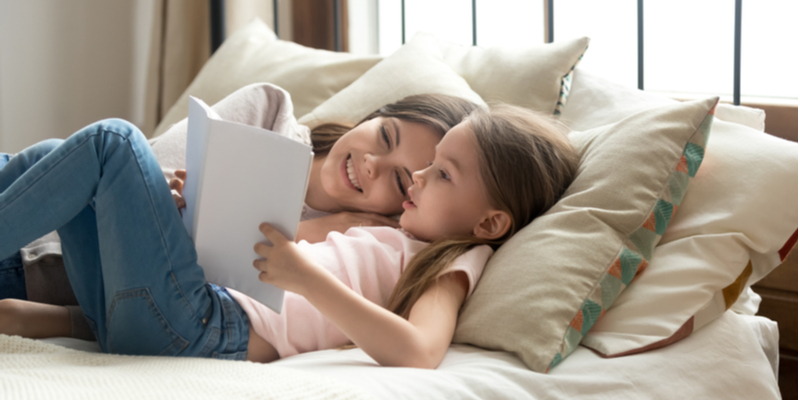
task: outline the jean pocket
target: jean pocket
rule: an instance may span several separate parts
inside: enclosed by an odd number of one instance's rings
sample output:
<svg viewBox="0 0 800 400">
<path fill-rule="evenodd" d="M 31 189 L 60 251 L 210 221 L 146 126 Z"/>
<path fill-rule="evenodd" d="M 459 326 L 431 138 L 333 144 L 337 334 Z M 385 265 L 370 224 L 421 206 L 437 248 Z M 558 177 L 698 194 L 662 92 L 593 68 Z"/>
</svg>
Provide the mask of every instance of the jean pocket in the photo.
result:
<svg viewBox="0 0 800 400">
<path fill-rule="evenodd" d="M 114 298 L 108 310 L 107 323 L 107 345 L 109 352 L 120 354 L 145 355 L 162 355 L 173 356 L 178 354 L 190 343 L 174 331 L 154 301 L 148 288 L 141 288 L 117 293 Z"/>
</svg>

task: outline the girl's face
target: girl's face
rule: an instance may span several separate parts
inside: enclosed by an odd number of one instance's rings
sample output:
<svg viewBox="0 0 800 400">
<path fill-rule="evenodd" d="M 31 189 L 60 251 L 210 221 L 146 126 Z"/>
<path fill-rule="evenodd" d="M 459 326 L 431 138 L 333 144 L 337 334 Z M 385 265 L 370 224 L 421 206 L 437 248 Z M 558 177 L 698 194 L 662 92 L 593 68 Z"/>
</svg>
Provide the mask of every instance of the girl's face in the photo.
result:
<svg viewBox="0 0 800 400">
<path fill-rule="evenodd" d="M 436 148 L 434 161 L 426 168 L 413 173 L 414 183 L 409 189 L 411 200 L 403 203 L 404 210 L 399 223 L 407 231 L 416 237 L 428 241 L 448 237 L 480 235 L 476 228 L 488 217 L 498 212 L 491 207 L 480 173 L 477 143 L 471 130 L 465 121 L 447 132 Z"/>
<path fill-rule="evenodd" d="M 410 122 L 395 118 L 378 117 L 360 124 L 338 139 L 327 155 L 320 172 L 323 190 L 344 210 L 370 212 L 386 215 L 399 214 L 403 210 L 402 203 L 409 198 L 407 188 L 413 184 L 411 172 L 424 168 L 434 156 L 436 144 L 440 141 L 440 135 L 432 128 L 420 123 Z"/>
</svg>

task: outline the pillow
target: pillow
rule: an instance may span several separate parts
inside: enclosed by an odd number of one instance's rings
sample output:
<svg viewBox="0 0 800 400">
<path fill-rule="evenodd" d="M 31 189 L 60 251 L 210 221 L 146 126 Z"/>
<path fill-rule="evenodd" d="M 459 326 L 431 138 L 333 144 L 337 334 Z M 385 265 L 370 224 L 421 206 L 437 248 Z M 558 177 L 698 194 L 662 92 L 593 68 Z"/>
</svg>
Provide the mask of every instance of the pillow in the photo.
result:
<svg viewBox="0 0 800 400">
<path fill-rule="evenodd" d="M 784 260 L 797 241 L 797 210 L 798 144 L 759 132 L 745 126 L 724 121 L 715 121 L 703 166 L 690 184 L 684 201 L 661 241 L 648 268 L 629 289 L 625 291 L 584 339 L 583 344 L 606 356 L 619 356 L 661 347 L 686 337 L 720 316 L 735 303 L 746 288 L 764 277 Z"/>
<path fill-rule="evenodd" d="M 295 110 L 295 117 L 304 115 L 339 91 L 347 86 L 380 61 L 381 57 L 377 55 L 367 56 L 313 49 L 290 42 L 276 39 L 275 35 L 264 22 L 257 18 L 250 23 L 239 29 L 228 38 L 207 62 L 177 102 L 173 105 L 155 130 L 154 137 L 164 133 L 168 128 L 188 115 L 188 95 L 195 96 L 212 105 L 236 90 L 249 84 L 263 82 L 272 83 L 286 90 L 291 94 Z"/>
<path fill-rule="evenodd" d="M 445 62 L 437 41 L 427 34 L 416 34 L 414 38 L 388 57 L 380 62 L 356 80 L 349 86 L 337 93 L 310 113 L 300 118 L 298 122 L 312 129 L 326 123 L 336 123 L 348 126 L 353 126 L 382 106 L 394 102 L 411 95 L 429 93 L 452 95 L 472 101 L 478 104 L 485 104 L 479 95 L 474 92 L 466 81 Z"/>
<path fill-rule="evenodd" d="M 488 263 L 475 291 L 463 306 L 453 341 L 514 352 L 535 372 L 549 371 L 572 352 L 583 337 L 637 274 L 648 265 L 653 249 L 669 223 L 676 208 L 683 198 L 688 180 L 696 173 L 702 159 L 717 98 L 670 105 L 638 113 L 617 123 L 581 132 L 570 132 L 570 139 L 581 157 L 575 179 L 563 196 L 550 210 L 517 233 L 495 253 Z"/>
<path fill-rule="evenodd" d="M 583 340 L 583 344 L 604 355 L 623 355 L 660 347 L 679 340 L 722 314 L 726 308 L 752 315 L 757 311 L 761 298 L 748 287 L 776 267 L 796 242 L 792 235 L 797 229 L 797 144 L 763 134 L 764 118 L 763 111 L 746 107 L 718 104 L 705 162 L 697 175 L 691 182 L 684 201 L 657 248 L 648 268 L 629 289 L 624 292 Z M 638 111 L 678 102 L 659 95 L 621 86 L 576 68 L 570 101 L 561 118 L 574 129 L 585 129 L 621 119 Z"/>
<path fill-rule="evenodd" d="M 482 48 L 474 46 L 463 46 L 442 41 L 438 42 L 445 62 L 467 81 L 471 88 L 487 102 L 506 102 L 542 112 L 560 114 L 568 96 L 573 69 L 582 57 L 589 43 L 589 37 L 582 38 L 534 46 L 518 47 L 494 47 Z M 431 36 L 426 40 L 435 40 Z"/>
<path fill-rule="evenodd" d="M 399 100 L 408 95 L 426 93 L 442 93 L 466 98 L 480 104 L 485 100 L 507 102 L 542 112 L 558 114 L 566 101 L 573 68 L 581 58 L 590 39 L 584 38 L 544 45 L 519 48 L 512 48 L 463 46 L 442 41 L 427 33 L 417 33 L 411 41 L 365 74 L 360 79 L 309 114 L 300 118 L 299 122 L 313 128 L 325 123 L 340 123 L 346 125 L 353 125 L 381 106 Z"/>
</svg>

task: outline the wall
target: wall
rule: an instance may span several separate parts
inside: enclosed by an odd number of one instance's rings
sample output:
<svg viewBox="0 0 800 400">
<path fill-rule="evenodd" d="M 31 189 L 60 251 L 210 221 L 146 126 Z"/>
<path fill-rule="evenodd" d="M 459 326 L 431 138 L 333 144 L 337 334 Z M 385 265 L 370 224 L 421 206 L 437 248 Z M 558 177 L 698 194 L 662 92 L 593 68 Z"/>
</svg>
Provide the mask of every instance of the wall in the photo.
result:
<svg viewBox="0 0 800 400">
<path fill-rule="evenodd" d="M 144 121 L 144 90 L 153 5 L 153 0 L 74 0 L 64 1 L 42 0 L 0 0 L 0 152 L 16 152 L 43 139 L 54 137 L 65 137 L 95 120 L 112 117 L 124 118 L 138 125 Z"/>
</svg>

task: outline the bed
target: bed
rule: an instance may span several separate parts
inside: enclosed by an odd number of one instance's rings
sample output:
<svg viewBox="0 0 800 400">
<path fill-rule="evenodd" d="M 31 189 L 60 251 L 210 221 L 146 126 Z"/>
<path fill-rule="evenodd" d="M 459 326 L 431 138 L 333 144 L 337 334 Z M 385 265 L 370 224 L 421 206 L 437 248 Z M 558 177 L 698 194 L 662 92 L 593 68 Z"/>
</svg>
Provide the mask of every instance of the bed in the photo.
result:
<svg viewBox="0 0 800 400">
<path fill-rule="evenodd" d="M 442 92 L 479 100 L 500 100 L 559 115 L 582 147 L 585 161 L 621 134 L 609 135 L 610 130 L 636 136 L 641 127 L 677 118 L 648 137 L 631 136 L 647 149 L 663 130 L 688 131 L 678 142 L 678 168 L 656 169 L 669 182 L 681 168 L 697 175 L 683 190 L 654 186 L 658 192 L 634 219 L 654 214 L 652 234 L 636 227 L 616 246 L 597 245 L 592 253 L 640 254 L 637 263 L 626 266 L 626 258 L 618 255 L 614 265 L 577 271 L 567 284 L 513 258 L 544 231 L 532 230 L 492 260 L 486 270 L 501 271 L 536 290 L 517 289 L 495 273 L 485 275 L 461 314 L 454 344 L 437 370 L 381 368 L 359 349 L 318 351 L 290 357 L 268 365 L 239 362 L 102 355 L 96 343 L 66 337 L 36 341 L 0 335 L 0 398 L 166 397 L 187 398 L 230 396 L 251 398 L 476 398 L 506 399 L 547 398 L 781 398 L 778 382 L 780 345 L 777 323 L 756 315 L 760 298 L 750 287 L 777 267 L 797 242 L 797 144 L 769 137 L 763 133 L 763 112 L 720 104 L 714 98 L 683 105 L 665 97 L 621 87 L 575 67 L 589 53 L 588 37 L 524 50 L 468 49 L 421 35 L 387 58 L 316 51 L 278 39 L 261 21 L 255 21 L 227 39 L 160 124 L 151 143 L 167 175 L 182 165 L 180 129 L 189 93 L 213 104 L 246 84 L 269 81 L 290 91 L 299 121 L 311 126 L 329 121 L 352 122 L 379 105 L 416 92 Z M 694 170 L 683 145 L 694 140 L 706 143 L 704 163 Z M 652 208 L 664 196 L 683 201 L 669 210 L 668 228 Z M 770 199 L 741 195 L 741 187 L 729 182 L 743 179 L 750 192 L 771 191 Z M 564 262 L 537 253 L 540 264 Z M 531 314 L 557 327 L 533 324 Z M 727 170 L 743 162 L 748 169 L 741 173 Z M 392 89 L 373 93 L 377 81 Z M 630 154 L 645 160 L 662 155 Z M 544 299 L 540 292 L 563 290 Z M 608 297 L 608 285 L 614 286 L 614 296 Z M 627 187 L 611 187 L 612 191 L 628 191 Z M 650 248 L 639 246 L 647 236 Z"/>
</svg>

